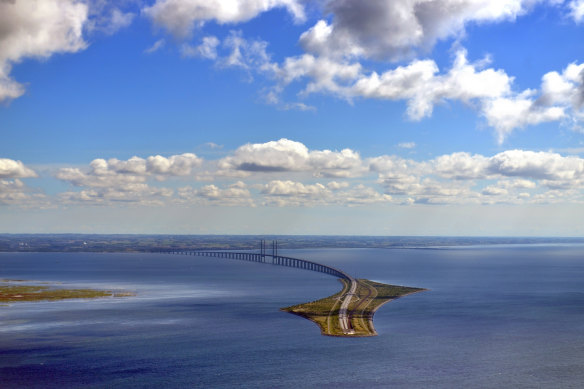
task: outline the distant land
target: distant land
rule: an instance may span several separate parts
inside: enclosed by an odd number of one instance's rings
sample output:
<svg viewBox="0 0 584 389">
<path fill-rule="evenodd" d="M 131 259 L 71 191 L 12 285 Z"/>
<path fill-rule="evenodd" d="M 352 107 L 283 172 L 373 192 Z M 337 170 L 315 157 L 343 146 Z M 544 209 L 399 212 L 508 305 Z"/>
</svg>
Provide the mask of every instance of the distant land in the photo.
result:
<svg viewBox="0 0 584 389">
<path fill-rule="evenodd" d="M 168 250 L 194 249 L 211 250 L 250 250 L 259 249 L 259 242 L 262 238 L 267 241 L 278 240 L 279 249 L 329 248 L 437 248 L 451 246 L 490 245 L 499 244 L 569 244 L 584 243 L 584 237 L 555 237 L 551 238 L 539 237 L 466 237 L 376 236 L 328 236 L 306 235 L 148 235 L 116 234 L 0 234 L 0 252 L 152 252 Z"/>
</svg>

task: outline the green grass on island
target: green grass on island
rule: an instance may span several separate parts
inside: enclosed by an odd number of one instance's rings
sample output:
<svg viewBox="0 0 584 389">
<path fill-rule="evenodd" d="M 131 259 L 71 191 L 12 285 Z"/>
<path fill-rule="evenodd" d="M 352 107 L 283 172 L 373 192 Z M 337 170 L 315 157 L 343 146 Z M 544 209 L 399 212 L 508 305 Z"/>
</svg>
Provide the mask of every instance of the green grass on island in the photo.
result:
<svg viewBox="0 0 584 389">
<path fill-rule="evenodd" d="M 427 290 L 426 289 L 391 285 L 384 284 L 364 279 L 357 280 L 357 288 L 347 310 L 352 331 L 350 334 L 342 332 L 339 321 L 339 311 L 343 300 L 350 287 L 348 280 L 340 279 L 343 286 L 341 291 L 331 296 L 315 301 L 283 308 L 281 310 L 309 319 L 318 325 L 323 335 L 351 337 L 376 336 L 377 334 L 373 325 L 373 317 L 376 310 L 382 305 L 397 298 L 410 294 Z"/>
<path fill-rule="evenodd" d="M 57 287 L 53 285 L 26 285 L 22 284 L 23 280 L 0 280 L 0 303 L 30 302 L 39 301 L 50 301 L 70 299 L 84 299 L 107 298 L 116 298 L 136 295 L 130 292 L 125 292 L 105 290 L 89 289 L 69 289 Z M 18 281 L 17 285 L 13 284 Z"/>
</svg>

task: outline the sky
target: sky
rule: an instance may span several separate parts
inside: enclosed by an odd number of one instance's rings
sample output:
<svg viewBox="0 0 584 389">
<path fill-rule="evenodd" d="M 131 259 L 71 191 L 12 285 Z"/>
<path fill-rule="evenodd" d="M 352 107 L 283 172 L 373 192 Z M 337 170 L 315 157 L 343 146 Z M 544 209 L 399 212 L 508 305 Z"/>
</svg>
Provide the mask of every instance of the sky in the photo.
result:
<svg viewBox="0 0 584 389">
<path fill-rule="evenodd" d="M 0 0 L 0 233 L 106 233 L 539 236 L 584 236 L 584 0 Z"/>
</svg>

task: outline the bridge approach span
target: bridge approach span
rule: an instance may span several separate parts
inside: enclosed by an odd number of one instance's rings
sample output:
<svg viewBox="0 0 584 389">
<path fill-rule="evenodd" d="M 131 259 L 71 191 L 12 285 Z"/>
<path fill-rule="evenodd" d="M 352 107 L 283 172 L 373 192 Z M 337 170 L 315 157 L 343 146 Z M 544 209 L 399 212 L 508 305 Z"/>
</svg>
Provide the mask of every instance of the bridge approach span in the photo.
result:
<svg viewBox="0 0 584 389">
<path fill-rule="evenodd" d="M 325 265 L 302 259 L 284 256 L 250 252 L 216 251 L 186 250 L 169 250 L 162 253 L 181 255 L 202 256 L 221 258 L 240 260 L 269 264 L 302 269 L 328 274 L 335 277 L 345 279 L 351 283 L 355 282 L 354 278 L 341 270 Z"/>
</svg>

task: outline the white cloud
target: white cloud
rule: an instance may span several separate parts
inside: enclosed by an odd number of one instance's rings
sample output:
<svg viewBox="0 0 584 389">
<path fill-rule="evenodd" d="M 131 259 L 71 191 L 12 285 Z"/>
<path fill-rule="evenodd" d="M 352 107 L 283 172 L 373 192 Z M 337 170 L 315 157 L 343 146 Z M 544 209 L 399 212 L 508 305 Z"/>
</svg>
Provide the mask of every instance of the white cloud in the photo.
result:
<svg viewBox="0 0 584 389">
<path fill-rule="evenodd" d="M 225 188 L 220 188 L 215 185 L 207 185 L 195 190 L 189 186 L 178 189 L 178 194 L 180 201 L 188 203 L 200 203 L 208 205 L 225 206 L 255 206 L 252 196 L 245 183 L 239 181 Z"/>
<path fill-rule="evenodd" d="M 571 0 L 569 4 L 570 14 L 574 21 L 578 23 L 582 22 L 584 19 L 584 0 Z"/>
<path fill-rule="evenodd" d="M 541 194 L 545 193 L 546 188 L 552 190 L 570 192 L 569 199 L 576 201 L 581 195 L 581 191 L 584 187 L 584 159 L 573 156 L 563 156 L 557 153 L 520 150 L 508 150 L 489 157 L 461 152 L 439 156 L 431 160 L 418 162 L 393 156 L 382 156 L 369 159 L 370 170 L 378 173 L 378 181 L 384 188 L 386 193 L 411 199 L 418 203 L 481 203 L 504 202 L 513 203 L 529 201 L 543 201 Z M 482 187 L 487 180 L 500 180 L 494 184 Z M 493 200 L 491 196 L 497 196 L 497 201 Z"/>
<path fill-rule="evenodd" d="M 351 102 L 357 98 L 380 99 L 407 102 L 407 117 L 413 120 L 419 120 L 431 116 L 435 105 L 451 102 L 461 102 L 476 110 L 496 132 L 498 142 L 502 143 L 509 134 L 518 129 L 547 122 L 571 120 L 575 130 L 583 131 L 580 123 L 584 118 L 584 64 L 570 64 L 561 73 L 549 72 L 542 77 L 541 90 L 528 89 L 521 91 L 513 91 L 514 77 L 507 74 L 504 70 L 488 67 L 491 61 L 488 56 L 478 61 L 469 61 L 466 49 L 460 49 L 455 53 L 452 65 L 449 69 L 441 71 L 432 59 L 416 59 L 406 64 L 382 72 L 368 71 L 355 59 L 331 56 L 306 54 L 286 58 L 280 63 L 273 62 L 267 51 L 267 42 L 259 40 L 246 40 L 238 31 L 233 31 L 221 42 L 215 37 L 205 37 L 199 46 L 183 45 L 183 54 L 189 56 L 200 56 L 212 59 L 221 67 L 237 67 L 245 70 L 250 78 L 253 72 L 274 79 L 275 84 L 263 90 L 265 102 L 284 108 L 315 109 L 303 103 L 286 103 L 280 101 L 280 96 L 285 88 L 296 81 L 305 83 L 299 94 L 302 98 L 314 93 L 327 93 Z M 482 2 L 486 10 L 491 9 Z"/>
<path fill-rule="evenodd" d="M 571 63 L 561 73 L 549 72 L 542 77 L 541 91 L 529 89 L 516 93 L 512 88 L 514 77 L 508 75 L 501 69 L 485 68 L 490 61 L 488 57 L 478 62 L 468 62 L 466 49 L 456 52 L 452 67 L 442 74 L 433 60 L 415 60 L 408 64 L 381 73 L 373 72 L 366 74 L 360 64 L 323 57 L 315 57 L 309 54 L 288 58 L 280 65 L 271 65 L 280 84 L 276 92 L 297 79 L 307 78 L 308 82 L 301 94 L 328 93 L 349 100 L 359 97 L 407 102 L 407 116 L 414 121 L 431 115 L 436 104 L 452 101 L 460 101 L 479 111 L 496 133 L 498 142 L 502 143 L 508 135 L 517 129 L 548 122 L 571 119 L 574 129 L 582 131 L 580 123 L 584 120 L 584 64 Z"/>
<path fill-rule="evenodd" d="M 395 100 L 407 100 L 408 106 L 407 114 L 412 119 L 417 120 L 431 115 L 434 105 L 440 101 L 453 100 L 469 103 L 473 101 L 494 98 L 508 94 L 513 79 L 505 74 L 502 70 L 486 69 L 480 70 L 487 62 L 469 63 L 466 57 L 466 51 L 460 50 L 456 55 L 452 68 L 445 74 L 439 76 L 437 66 L 433 60 L 416 60 L 406 66 L 401 66 L 385 72 L 380 75 L 374 72 L 367 76 L 361 76 L 356 82 L 353 88 L 353 95 L 362 97 Z"/>
<path fill-rule="evenodd" d="M 45 207 L 49 204 L 44 194 L 34 191 L 29 188 L 19 179 L 2 179 L 0 175 L 0 205 L 5 205 L 23 207 L 34 207 L 36 208 Z"/>
<path fill-rule="evenodd" d="M 293 171 L 305 170 L 307 167 L 309 152 L 307 147 L 301 143 L 285 139 L 281 139 L 277 141 L 272 141 L 264 143 L 248 144 L 241 146 L 230 156 L 219 161 L 219 167 L 222 169 L 230 169 L 254 172 Z"/>
<path fill-rule="evenodd" d="M 78 168 L 62 168 L 54 175 L 58 179 L 68 182 L 74 186 L 84 188 L 80 191 L 71 191 L 60 194 L 61 202 L 68 203 L 81 202 L 85 203 L 104 204 L 112 202 L 134 202 L 144 204 L 162 204 L 162 199 L 170 197 L 173 193 L 173 189 L 153 187 L 146 182 L 152 178 L 162 180 L 167 177 L 187 176 L 192 173 L 193 168 L 198 167 L 202 164 L 202 160 L 194 154 L 186 153 L 179 155 L 174 155 L 167 158 L 159 155 L 149 157 L 145 159 L 138 157 L 133 157 L 127 160 L 109 159 L 96 159 L 91 162 L 88 170 L 82 170 Z"/>
<path fill-rule="evenodd" d="M 217 52 L 217 47 L 220 43 L 219 39 L 214 36 L 207 36 L 202 39 L 202 43 L 197 46 L 192 46 L 188 44 L 183 44 L 181 47 L 181 54 L 186 57 L 200 57 L 208 59 L 216 59 L 218 55 Z"/>
<path fill-rule="evenodd" d="M 165 39 L 159 39 L 151 46 L 144 50 L 144 53 L 147 54 L 151 54 L 159 50 L 164 47 L 166 43 Z"/>
<path fill-rule="evenodd" d="M 286 8 L 296 21 L 302 21 L 305 17 L 303 7 L 299 1 L 293 0 L 232 0 L 228 1 L 222 0 L 157 0 L 153 5 L 143 8 L 142 13 L 152 19 L 154 24 L 167 30 L 177 37 L 182 38 L 188 37 L 194 29 L 209 21 L 214 21 L 220 24 L 230 24 L 244 22 L 274 8 Z"/>
<path fill-rule="evenodd" d="M 275 180 L 267 183 L 261 193 L 272 196 L 302 196 L 306 197 L 323 196 L 329 193 L 328 189 L 323 185 L 319 183 L 310 185 L 306 185 L 299 182 Z"/>
<path fill-rule="evenodd" d="M 193 168 L 202 165 L 202 160 L 194 154 L 189 153 L 178 155 L 174 155 L 168 158 L 158 155 L 149 157 L 145 159 L 135 156 L 125 161 L 112 158 L 106 161 L 105 159 L 96 159 L 91 162 L 89 170 L 85 173 L 78 168 L 61 168 L 56 175 L 57 178 L 71 183 L 76 186 L 99 187 L 119 187 L 131 189 L 137 184 L 141 184 L 145 182 L 148 176 L 155 176 L 162 178 L 165 176 L 185 176 L 191 174 Z"/>
<path fill-rule="evenodd" d="M 520 106 L 522 95 L 515 96 L 512 91 L 513 78 L 500 69 L 485 68 L 489 62 L 488 58 L 475 62 L 468 62 L 466 50 L 461 49 L 456 54 L 451 68 L 446 73 L 440 73 L 437 64 L 432 60 L 415 60 L 408 64 L 381 73 L 373 72 L 366 74 L 360 63 L 322 57 L 316 57 L 310 54 L 286 58 L 281 65 L 264 62 L 263 69 L 274 74 L 279 84 L 272 91 L 271 100 L 278 101 L 277 94 L 286 86 L 294 81 L 308 79 L 307 83 L 301 94 L 328 93 L 349 100 L 359 97 L 407 102 L 407 116 L 413 120 L 420 120 L 431 115 L 436 104 L 452 101 L 459 101 L 483 111 L 489 122 L 496 130 L 501 140 L 514 129 L 525 125 L 538 123 L 544 120 L 557 120 L 562 111 L 555 107 L 538 109 L 526 107 L 523 115 L 513 115 L 514 110 L 507 109 L 506 101 Z"/>
<path fill-rule="evenodd" d="M 90 32 L 101 32 L 107 35 L 112 35 L 118 32 L 118 31 L 131 25 L 136 15 L 131 12 L 125 12 L 108 1 L 102 0 L 89 2 L 89 19 L 85 27 Z"/>
<path fill-rule="evenodd" d="M 31 169 L 27 167 L 20 161 L 4 158 L 0 158 L 0 178 L 20 178 L 37 177 L 37 174 Z"/>
<path fill-rule="evenodd" d="M 511 180 L 502 180 L 497 183 L 497 185 L 503 188 L 508 189 L 533 189 L 537 186 L 535 182 L 525 179 L 515 179 Z"/>
<path fill-rule="evenodd" d="M 521 179 L 513 181 L 515 187 L 532 188 L 531 179 L 559 181 L 571 180 L 575 183 L 584 178 L 584 159 L 573 156 L 563 156 L 557 153 L 547 152 L 538 152 L 522 150 L 508 150 L 489 157 L 478 155 L 472 155 L 462 152 L 441 156 L 429 161 L 424 171 L 425 174 L 434 174 L 443 178 L 463 180 L 490 179 L 494 178 L 517 177 Z"/>
<path fill-rule="evenodd" d="M 173 190 L 166 188 L 156 188 L 143 183 L 119 188 L 112 187 L 84 189 L 78 192 L 70 191 L 60 193 L 58 197 L 61 203 L 66 204 L 108 205 L 115 203 L 133 203 L 141 205 L 160 206 L 164 205 L 166 200 L 172 196 Z"/>
<path fill-rule="evenodd" d="M 482 194 L 489 196 L 496 196 L 507 195 L 508 193 L 509 192 L 505 189 L 497 186 L 488 186 L 483 189 Z"/>
<path fill-rule="evenodd" d="M 189 175 L 194 167 L 199 167 L 202 163 L 202 159 L 191 153 L 186 153 L 179 155 L 174 155 L 167 158 L 159 155 L 147 157 L 146 167 L 148 172 L 153 174 L 177 176 L 184 176 Z"/>
<path fill-rule="evenodd" d="M 391 201 L 391 196 L 380 193 L 370 187 L 360 184 L 350 188 L 347 183 L 340 184 L 336 183 L 326 186 L 320 183 L 310 184 L 306 184 L 289 180 L 273 180 L 263 186 L 261 192 L 264 196 L 266 205 L 285 206 L 305 206 L 328 205 L 338 205 L 351 206 L 378 203 L 387 203 Z M 342 188 L 348 188 L 344 190 L 339 190 Z"/>
<path fill-rule="evenodd" d="M 402 142 L 398 144 L 397 147 L 407 149 L 412 149 L 416 147 L 416 143 L 414 142 Z"/>
<path fill-rule="evenodd" d="M 98 204 L 130 203 L 140 205 L 188 204 L 227 206 L 327 206 L 331 205 L 352 206 L 371 204 L 514 204 L 563 202 L 584 203 L 584 158 L 546 151 L 508 150 L 489 156 L 459 152 L 442 155 L 426 160 L 412 160 L 393 155 L 383 155 L 363 160 L 357 151 L 349 149 L 338 151 L 308 149 L 304 144 L 286 139 L 275 141 L 243 145 L 222 158 L 204 162 L 194 154 L 189 153 L 167 157 L 157 155 L 145 158 L 135 157 L 125 160 L 114 159 L 94 159 L 86 169 L 75 167 L 60 168 L 55 177 L 79 188 L 59 194 L 56 198 L 63 204 Z M 18 177 L 35 177 L 36 173 L 17 160 L 0 159 L 0 203 L 27 206 L 48 204 L 47 197 L 22 183 Z M 184 186 L 185 181 L 199 180 L 204 176 L 206 180 L 219 182 L 198 187 Z M 164 187 L 161 181 L 173 176 L 170 187 Z M 331 177 L 352 177 L 347 180 Z M 229 177 L 238 177 L 229 183 Z"/>
<path fill-rule="evenodd" d="M 546 122 L 557 121 L 565 117 L 565 112 L 563 107 L 548 107 L 537 104 L 535 100 L 531 98 L 532 92 L 528 91 L 515 97 L 503 97 L 490 100 L 484 102 L 483 113 L 487 120 L 488 124 L 496 130 L 498 143 L 501 144 L 512 131 L 518 128 L 523 128 L 529 125 L 534 125 Z"/>
<path fill-rule="evenodd" d="M 327 183 L 326 187 L 331 190 L 337 190 L 349 187 L 349 183 L 347 182 L 342 182 L 332 181 L 328 183 Z"/>
<path fill-rule="evenodd" d="M 308 78 L 309 80 L 302 94 L 307 94 L 319 92 L 328 92 L 343 97 L 351 98 L 351 92 L 349 88 L 356 78 L 361 74 L 362 68 L 360 64 L 356 63 L 338 62 L 325 57 L 316 57 L 309 54 L 305 54 L 301 56 L 287 58 L 281 66 L 275 68 L 276 77 L 283 85 L 287 85 L 294 81 L 301 79 Z"/>
<path fill-rule="evenodd" d="M 286 139 L 282 139 L 265 143 L 247 144 L 240 147 L 230 156 L 223 158 L 218 163 L 220 170 L 227 172 L 232 171 L 241 171 L 251 173 L 300 172 L 313 172 L 315 176 L 334 177 L 350 177 L 362 174 L 365 170 L 359 154 L 352 150 L 346 149 L 340 151 L 322 150 L 309 150 L 304 144 Z"/>
<path fill-rule="evenodd" d="M 136 14 L 129 12 L 123 12 L 119 9 L 115 8 L 112 11 L 109 23 L 106 30 L 108 34 L 113 34 L 121 29 L 128 27 L 132 22 Z"/>
<path fill-rule="evenodd" d="M 546 122 L 566 120 L 570 121 L 575 130 L 580 130 L 580 123 L 584 118 L 584 64 L 571 63 L 560 73 L 554 71 L 546 73 L 542 78 L 541 89 L 537 90 L 528 89 L 520 93 L 503 96 L 483 101 L 482 113 L 490 125 L 495 128 L 500 143 L 515 129 Z"/>
<path fill-rule="evenodd" d="M 47 58 L 56 53 L 77 52 L 84 49 L 87 45 L 83 38 L 83 27 L 88 17 L 88 8 L 86 4 L 73 0 L 45 0 L 39 1 L 31 0 L 5 1 L 0 1 L 0 101 L 17 98 L 25 92 L 24 86 L 10 78 L 11 66 L 27 58 Z"/>
<path fill-rule="evenodd" d="M 268 43 L 261 40 L 247 40 L 243 38 L 241 31 L 231 31 L 229 35 L 223 40 L 223 46 L 228 50 L 229 54 L 220 58 L 218 64 L 225 67 L 239 67 L 248 70 L 255 70 L 263 71 L 272 66 L 270 61 L 270 57 L 266 51 Z M 219 42 L 215 39 L 210 42 L 203 41 L 203 46 L 208 45 L 214 51 Z"/>
<path fill-rule="evenodd" d="M 469 179 L 486 178 L 488 174 L 487 170 L 489 159 L 481 155 L 474 155 L 464 152 L 457 152 L 451 154 L 439 156 L 430 162 L 432 173 L 444 178 L 461 180 L 459 179 Z"/>
<path fill-rule="evenodd" d="M 371 204 L 382 203 L 388 203 L 392 201 L 392 197 L 387 194 L 380 193 L 373 188 L 360 184 L 354 187 L 353 187 L 346 191 L 338 192 L 337 197 L 337 201 L 339 204 L 351 206 Z"/>
<path fill-rule="evenodd" d="M 322 150 L 323 151 L 315 150 L 310 152 L 309 157 L 309 163 L 314 169 L 317 175 L 322 175 L 328 177 L 350 177 L 356 174 L 359 174 L 363 167 L 359 153 L 356 152 L 350 149 L 344 149 L 340 151 Z"/>
<path fill-rule="evenodd" d="M 38 177 L 37 173 L 31 169 L 27 167 L 20 161 L 4 158 L 0 158 L 0 205 L 8 205 L 22 207 L 34 207 L 39 208 L 46 207 L 48 203 L 45 195 L 37 190 L 28 187 L 18 178 L 29 178 Z"/>
<path fill-rule="evenodd" d="M 548 152 L 539 152 L 519 150 L 510 150 L 497 154 L 490 158 L 487 169 L 490 173 L 508 177 L 519 177 L 529 179 L 542 179 L 554 181 L 571 181 L 575 184 L 581 181 L 584 176 L 584 159 L 573 156 L 561 156 L 560 154 Z"/>
</svg>

